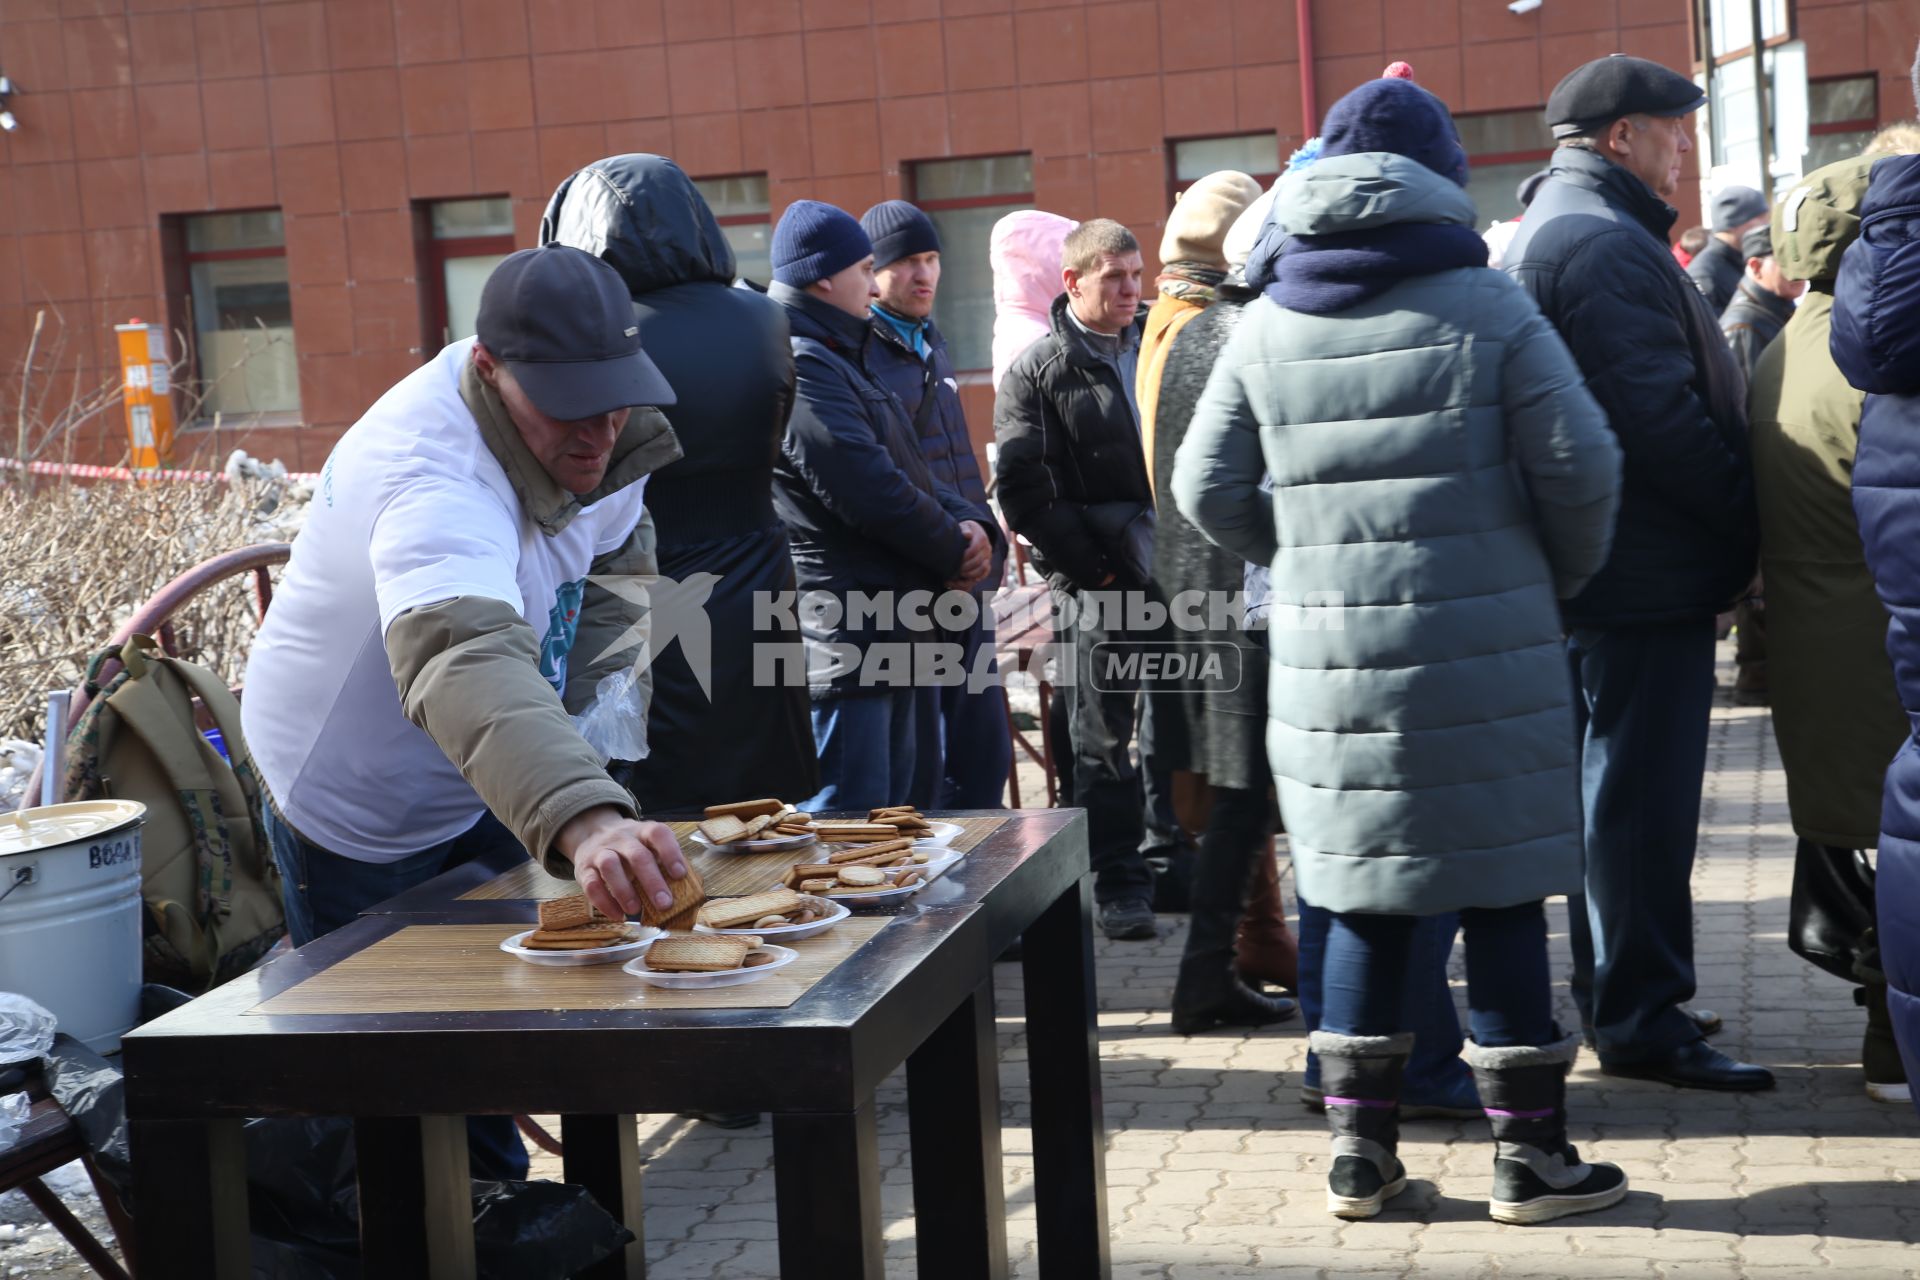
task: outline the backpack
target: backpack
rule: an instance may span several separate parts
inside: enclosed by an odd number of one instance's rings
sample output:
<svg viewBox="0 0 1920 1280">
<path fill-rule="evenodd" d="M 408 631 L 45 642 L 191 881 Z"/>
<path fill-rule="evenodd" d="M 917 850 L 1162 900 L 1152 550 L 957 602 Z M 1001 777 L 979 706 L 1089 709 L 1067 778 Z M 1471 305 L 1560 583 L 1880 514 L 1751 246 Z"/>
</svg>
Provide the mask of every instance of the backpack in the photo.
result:
<svg viewBox="0 0 1920 1280">
<path fill-rule="evenodd" d="M 242 734 L 238 701 L 225 683 L 198 665 L 164 655 L 150 637 L 135 634 L 123 647 L 99 652 L 89 663 L 85 688 L 92 700 L 69 734 L 64 795 L 70 801 L 121 799 L 142 802 L 148 811 L 142 836 L 143 966 L 145 980 L 199 994 L 251 968 L 285 932 L 278 877 L 261 823 L 261 787 Z M 196 725 L 194 698 L 211 717 L 225 745 L 226 759 Z M 104 662 L 117 656 L 125 668 L 102 688 L 98 679 Z"/>
</svg>

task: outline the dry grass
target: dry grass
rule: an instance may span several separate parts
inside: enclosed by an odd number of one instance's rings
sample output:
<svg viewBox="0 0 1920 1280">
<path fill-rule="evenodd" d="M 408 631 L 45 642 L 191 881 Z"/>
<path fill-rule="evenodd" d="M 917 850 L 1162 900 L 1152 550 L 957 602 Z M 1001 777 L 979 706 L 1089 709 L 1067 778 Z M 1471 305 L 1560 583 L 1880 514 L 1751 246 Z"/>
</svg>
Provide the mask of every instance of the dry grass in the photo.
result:
<svg viewBox="0 0 1920 1280">
<path fill-rule="evenodd" d="M 261 510 L 278 502 L 276 490 L 248 484 L 39 484 L 32 488 L 0 481 L 0 692 L 0 738 L 41 738 L 46 691 L 76 686 L 92 653 L 103 647 L 117 627 L 169 580 L 210 557 L 259 542 L 286 540 Z M 255 626 L 251 576 L 223 582 L 174 619 L 180 654 L 237 682 Z"/>
</svg>

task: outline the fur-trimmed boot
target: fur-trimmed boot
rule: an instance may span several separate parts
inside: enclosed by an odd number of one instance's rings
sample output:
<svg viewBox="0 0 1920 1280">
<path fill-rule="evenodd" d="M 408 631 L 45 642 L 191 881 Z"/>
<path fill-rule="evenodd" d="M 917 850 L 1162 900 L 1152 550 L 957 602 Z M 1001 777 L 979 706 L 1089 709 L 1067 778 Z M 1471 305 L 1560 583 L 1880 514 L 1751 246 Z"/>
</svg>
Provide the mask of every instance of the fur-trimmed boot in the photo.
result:
<svg viewBox="0 0 1920 1280">
<path fill-rule="evenodd" d="M 1564 1082 L 1581 1042 L 1575 1035 L 1546 1046 L 1483 1047 L 1469 1041 L 1462 1054 L 1472 1069 L 1496 1145 L 1490 1217 L 1505 1224 L 1533 1224 L 1605 1208 L 1619 1202 L 1627 1194 L 1627 1177 L 1615 1164 L 1583 1162 L 1567 1138 Z"/>
<path fill-rule="evenodd" d="M 1407 1181 L 1403 1165 L 1397 1157 L 1399 1098 L 1403 1070 L 1413 1044 L 1412 1032 L 1381 1036 L 1350 1036 L 1317 1029 L 1309 1037 L 1310 1048 L 1318 1055 L 1331 1141 L 1332 1162 L 1328 1175 L 1328 1210 L 1338 1218 L 1361 1219 L 1376 1216 L 1387 1201 L 1404 1190 Z"/>
</svg>

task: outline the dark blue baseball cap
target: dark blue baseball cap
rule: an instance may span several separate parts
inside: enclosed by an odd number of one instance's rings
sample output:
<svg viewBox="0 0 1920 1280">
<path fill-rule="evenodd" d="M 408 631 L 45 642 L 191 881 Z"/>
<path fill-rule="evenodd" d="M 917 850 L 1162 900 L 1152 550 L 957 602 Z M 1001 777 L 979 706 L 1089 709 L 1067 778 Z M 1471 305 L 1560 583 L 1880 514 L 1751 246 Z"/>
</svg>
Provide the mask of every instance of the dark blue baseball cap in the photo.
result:
<svg viewBox="0 0 1920 1280">
<path fill-rule="evenodd" d="M 632 406 L 671 406 L 676 395 L 657 367 L 642 351 L 632 301 L 618 272 L 598 257 L 576 248 L 550 245 L 511 253 L 495 269 L 483 287 L 476 322 L 477 340 L 505 365 L 541 412 L 561 421 L 577 421 Z"/>
</svg>

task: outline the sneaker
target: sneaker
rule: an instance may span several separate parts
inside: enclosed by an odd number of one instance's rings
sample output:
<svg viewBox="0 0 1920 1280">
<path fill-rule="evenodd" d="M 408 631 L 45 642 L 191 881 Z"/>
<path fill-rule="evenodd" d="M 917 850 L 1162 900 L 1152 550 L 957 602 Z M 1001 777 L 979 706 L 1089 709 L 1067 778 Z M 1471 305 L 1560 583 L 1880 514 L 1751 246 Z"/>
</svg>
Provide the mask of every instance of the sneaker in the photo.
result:
<svg viewBox="0 0 1920 1280">
<path fill-rule="evenodd" d="M 1099 905 L 1099 922 L 1104 935 L 1111 940 L 1150 940 L 1158 936 L 1153 909 L 1146 898 L 1126 898 Z"/>
<path fill-rule="evenodd" d="M 1627 1176 L 1617 1166 L 1606 1163 L 1582 1164 L 1575 1148 L 1569 1143 L 1560 1154 L 1548 1156 L 1536 1149 L 1503 1143 L 1496 1159 L 1489 1216 L 1496 1222 L 1518 1225 L 1530 1225 L 1607 1208 L 1623 1200 L 1628 1188 Z"/>
<path fill-rule="evenodd" d="M 1876 1102 L 1906 1104 L 1911 1103 L 1912 1098 L 1909 1084 L 1903 1080 L 1898 1082 L 1876 1082 L 1869 1079 L 1865 1086 L 1867 1095 Z"/>
<path fill-rule="evenodd" d="M 1404 1167 L 1396 1157 L 1388 1157 L 1390 1174 L 1384 1174 L 1376 1161 L 1357 1155 L 1339 1155 L 1334 1161 L 1328 1175 L 1327 1206 L 1330 1213 L 1339 1218 L 1353 1220 L 1371 1218 L 1378 1215 L 1386 1202 L 1406 1188 L 1407 1180 Z"/>
</svg>

